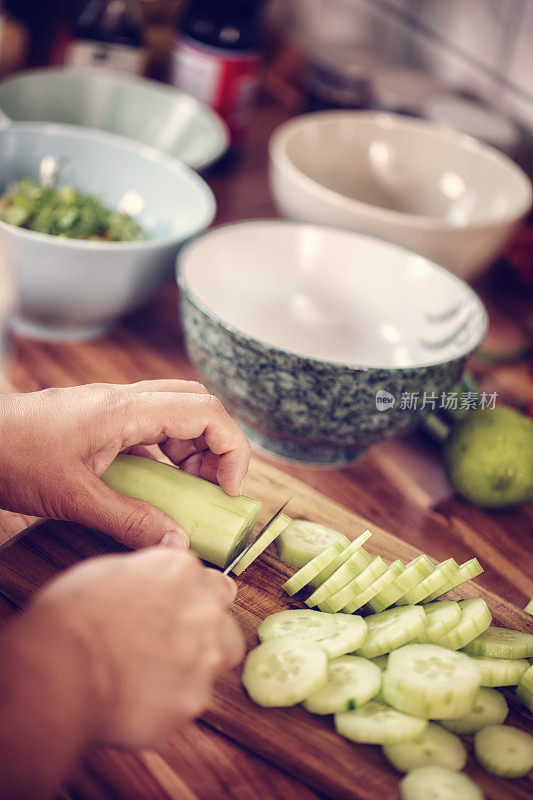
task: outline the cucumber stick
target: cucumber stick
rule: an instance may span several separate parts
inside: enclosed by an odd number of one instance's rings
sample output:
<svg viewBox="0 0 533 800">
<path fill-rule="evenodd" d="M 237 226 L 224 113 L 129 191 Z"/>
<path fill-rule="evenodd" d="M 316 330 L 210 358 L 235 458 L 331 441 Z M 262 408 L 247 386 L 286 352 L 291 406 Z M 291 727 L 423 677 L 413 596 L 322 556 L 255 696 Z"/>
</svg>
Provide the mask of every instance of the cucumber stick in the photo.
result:
<svg viewBox="0 0 533 800">
<path fill-rule="evenodd" d="M 264 551 L 282 532 L 291 523 L 291 518 L 284 514 L 280 514 L 268 527 L 263 533 L 259 539 L 239 561 L 231 571 L 237 576 L 243 573 Z"/>
<path fill-rule="evenodd" d="M 463 716 L 471 711 L 480 685 L 480 675 L 474 663 L 467 655 L 459 653 L 431 644 L 408 644 L 391 653 L 383 677 L 382 693 L 385 702 L 397 709 L 427 719 L 450 719 Z"/>
<path fill-rule="evenodd" d="M 345 546 L 349 544 L 348 538 L 337 531 L 322 524 L 305 520 L 293 520 L 276 542 L 279 557 L 281 561 L 289 566 L 299 569 L 325 549 L 335 542 L 340 542 Z"/>
<path fill-rule="evenodd" d="M 165 512 L 181 525 L 190 538 L 192 550 L 205 560 L 222 568 L 232 560 L 242 547 L 255 525 L 261 508 L 261 502 L 244 496 L 230 497 L 217 485 L 186 473 L 176 467 L 146 458 L 119 454 L 101 478 L 107 485 L 124 495 L 142 500 Z"/>
<path fill-rule="evenodd" d="M 425 766 L 411 770 L 402 779 L 400 783 L 401 800 L 441 800 L 484 800 L 484 795 L 478 787 L 466 774 L 440 766 Z"/>
</svg>

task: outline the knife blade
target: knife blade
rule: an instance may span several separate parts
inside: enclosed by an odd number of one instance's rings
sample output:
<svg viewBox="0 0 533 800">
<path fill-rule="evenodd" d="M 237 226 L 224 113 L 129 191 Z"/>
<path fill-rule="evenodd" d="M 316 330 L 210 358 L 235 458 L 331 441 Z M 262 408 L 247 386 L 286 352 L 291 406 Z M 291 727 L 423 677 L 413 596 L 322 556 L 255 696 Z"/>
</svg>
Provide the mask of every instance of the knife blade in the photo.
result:
<svg viewBox="0 0 533 800">
<path fill-rule="evenodd" d="M 246 546 L 223 571 L 223 575 L 228 575 L 232 569 L 236 566 L 245 555 L 259 540 L 264 533 L 281 513 L 290 501 L 289 497 L 282 505 L 261 529 Z"/>
</svg>

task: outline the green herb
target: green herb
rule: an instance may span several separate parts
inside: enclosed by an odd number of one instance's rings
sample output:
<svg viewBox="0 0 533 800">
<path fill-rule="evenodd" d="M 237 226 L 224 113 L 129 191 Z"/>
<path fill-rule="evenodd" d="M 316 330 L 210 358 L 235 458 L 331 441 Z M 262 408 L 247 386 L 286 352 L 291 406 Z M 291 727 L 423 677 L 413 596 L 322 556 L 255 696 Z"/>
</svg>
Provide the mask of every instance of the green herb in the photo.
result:
<svg viewBox="0 0 533 800">
<path fill-rule="evenodd" d="M 59 236 L 65 238 L 122 242 L 146 240 L 147 236 L 135 220 L 130 215 L 107 209 L 99 199 L 78 191 L 69 185 L 58 189 L 43 186 L 28 178 L 23 178 L 7 190 L 0 198 L 0 219 L 4 222 L 38 232 Z"/>
</svg>

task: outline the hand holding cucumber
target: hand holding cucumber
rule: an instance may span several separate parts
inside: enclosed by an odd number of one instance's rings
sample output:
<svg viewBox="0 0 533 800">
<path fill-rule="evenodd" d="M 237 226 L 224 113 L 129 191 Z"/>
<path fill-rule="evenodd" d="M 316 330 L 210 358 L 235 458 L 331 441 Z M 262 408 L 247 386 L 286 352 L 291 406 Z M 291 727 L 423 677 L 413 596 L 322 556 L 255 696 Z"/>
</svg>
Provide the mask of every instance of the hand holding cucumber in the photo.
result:
<svg viewBox="0 0 533 800">
<path fill-rule="evenodd" d="M 0 454 L 0 507 L 23 513 L 79 522 L 107 533 L 128 546 L 136 548 L 162 543 L 183 549 L 189 546 L 187 535 L 174 519 L 146 502 L 119 494 L 98 480 L 118 453 L 142 445 L 158 445 L 161 451 L 175 463 L 183 463 L 183 470 L 218 483 L 230 495 L 238 495 L 247 470 L 250 451 L 246 438 L 218 400 L 199 383 L 175 380 L 156 380 L 127 385 L 97 384 L 22 394 L 4 395 L 1 402 L 2 448 Z"/>
<path fill-rule="evenodd" d="M 28 609 L 2 631 L 0 646 L 0 672 L 2 676 L 0 748 L 0 797 L 51 798 L 75 760 L 92 742 L 139 748 L 166 740 L 207 707 L 214 679 L 221 671 L 236 665 L 244 653 L 241 633 L 227 610 L 234 597 L 232 582 L 217 571 L 205 569 L 192 554 L 156 546 L 132 554 L 92 558 L 61 575 L 39 594 Z"/>
</svg>

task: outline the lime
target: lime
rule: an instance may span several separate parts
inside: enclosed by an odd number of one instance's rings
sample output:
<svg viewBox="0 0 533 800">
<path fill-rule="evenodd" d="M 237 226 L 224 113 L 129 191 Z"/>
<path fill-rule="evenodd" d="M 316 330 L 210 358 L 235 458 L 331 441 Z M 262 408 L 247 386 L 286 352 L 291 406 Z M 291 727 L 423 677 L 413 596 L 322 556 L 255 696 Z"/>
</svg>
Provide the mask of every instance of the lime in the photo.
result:
<svg viewBox="0 0 533 800">
<path fill-rule="evenodd" d="M 445 462 L 450 480 L 456 491 L 472 503 L 489 508 L 505 507 L 533 500 L 533 420 L 508 407 L 497 407 L 493 409 L 479 409 L 471 411 L 466 417 L 455 425 L 444 447 Z"/>
</svg>

